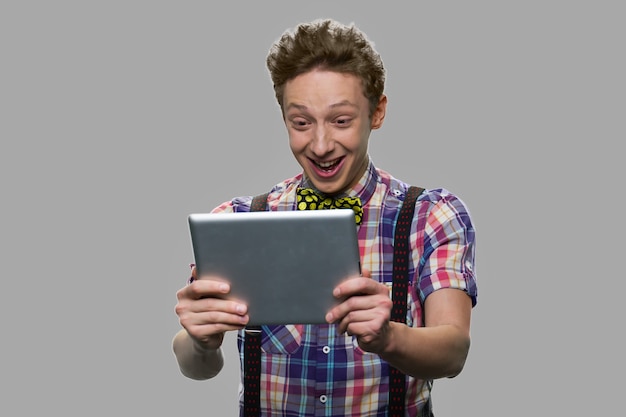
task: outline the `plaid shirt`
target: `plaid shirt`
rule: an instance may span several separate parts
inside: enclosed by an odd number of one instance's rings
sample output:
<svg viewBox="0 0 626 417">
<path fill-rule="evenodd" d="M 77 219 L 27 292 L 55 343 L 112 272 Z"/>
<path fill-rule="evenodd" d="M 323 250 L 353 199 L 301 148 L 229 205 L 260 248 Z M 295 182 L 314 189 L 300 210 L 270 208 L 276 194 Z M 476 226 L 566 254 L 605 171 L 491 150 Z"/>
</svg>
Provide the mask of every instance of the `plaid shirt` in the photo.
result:
<svg viewBox="0 0 626 417">
<path fill-rule="evenodd" d="M 389 380 L 389 367 L 378 355 L 362 351 L 354 337 L 336 334 L 335 325 L 296 325 L 262 326 L 262 340 L 261 409 L 263 415 L 291 417 L 314 416 L 387 416 Z M 475 234 L 468 210 L 460 199 L 444 189 L 424 190 L 417 202 L 410 237 L 412 252 L 409 274 L 410 286 L 408 299 L 407 324 L 414 327 L 423 326 L 423 302 L 430 293 L 441 288 L 454 288 L 464 290 L 472 298 L 472 305 L 476 305 L 477 289 L 474 271 L 474 250 Z M 359 246 L 362 266 L 372 272 L 372 278 L 391 286 L 393 258 L 393 239 L 395 223 L 408 186 L 382 170 L 376 168 L 371 162 L 361 180 L 347 195 L 360 197 L 364 208 L 362 224 L 358 228 Z M 296 188 L 312 186 L 302 173 L 273 186 L 268 198 L 269 210 L 295 210 Z M 406 416 L 419 416 L 430 397 L 432 382 L 407 376 Z M 249 212 L 252 196 L 236 198 L 217 207 L 212 212 Z M 241 365 L 243 370 L 243 342 L 246 334 L 240 330 L 238 337 Z M 240 410 L 243 403 L 243 375 L 240 387 Z"/>
</svg>

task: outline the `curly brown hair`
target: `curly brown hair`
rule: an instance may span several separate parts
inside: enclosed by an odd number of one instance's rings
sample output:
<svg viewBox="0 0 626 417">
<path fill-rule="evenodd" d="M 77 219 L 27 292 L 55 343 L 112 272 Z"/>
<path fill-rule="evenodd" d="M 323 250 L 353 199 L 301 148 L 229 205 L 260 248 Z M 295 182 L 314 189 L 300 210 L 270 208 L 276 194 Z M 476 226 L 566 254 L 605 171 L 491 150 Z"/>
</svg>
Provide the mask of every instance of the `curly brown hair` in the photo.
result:
<svg viewBox="0 0 626 417">
<path fill-rule="evenodd" d="M 283 95 L 286 82 L 302 74 L 315 69 L 327 70 L 355 75 L 362 80 L 364 94 L 370 104 L 370 116 L 372 115 L 384 91 L 385 77 L 385 70 L 381 57 L 375 49 L 373 44 L 362 31 L 357 28 L 354 24 L 346 25 L 331 19 L 324 19 L 300 24 L 292 31 L 287 29 L 282 35 L 271 47 L 267 57 L 266 62 L 273 84 L 277 101 L 282 111 L 283 105 Z"/>
</svg>

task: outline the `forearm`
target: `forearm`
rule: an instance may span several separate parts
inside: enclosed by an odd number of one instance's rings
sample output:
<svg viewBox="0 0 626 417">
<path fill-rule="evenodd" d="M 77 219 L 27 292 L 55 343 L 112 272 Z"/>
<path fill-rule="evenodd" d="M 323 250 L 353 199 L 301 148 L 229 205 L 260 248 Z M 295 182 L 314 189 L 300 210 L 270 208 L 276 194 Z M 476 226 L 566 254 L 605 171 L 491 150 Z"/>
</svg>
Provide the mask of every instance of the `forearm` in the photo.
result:
<svg viewBox="0 0 626 417">
<path fill-rule="evenodd" d="M 217 375 L 222 369 L 224 362 L 221 347 L 214 349 L 205 349 L 198 345 L 189 335 L 185 329 L 181 329 L 175 336 L 172 343 L 175 356 L 182 374 L 189 378 L 199 380 L 209 379 Z"/>
<path fill-rule="evenodd" d="M 411 328 L 403 324 L 391 322 L 389 332 L 390 342 L 384 352 L 379 353 L 381 357 L 395 367 L 407 374 L 422 379 L 435 379 L 447 377 L 453 377 L 459 374 L 462 370 L 469 351 L 470 343 L 469 334 L 464 330 L 453 325 L 442 325 L 433 327 Z"/>
</svg>

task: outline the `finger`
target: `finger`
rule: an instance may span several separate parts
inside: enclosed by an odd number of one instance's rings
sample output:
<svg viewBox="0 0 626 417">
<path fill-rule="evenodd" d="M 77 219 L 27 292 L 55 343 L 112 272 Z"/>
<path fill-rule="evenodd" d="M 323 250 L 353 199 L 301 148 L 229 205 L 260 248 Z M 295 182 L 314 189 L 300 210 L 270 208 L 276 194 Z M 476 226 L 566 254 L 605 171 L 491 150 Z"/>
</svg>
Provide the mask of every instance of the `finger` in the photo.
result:
<svg viewBox="0 0 626 417">
<path fill-rule="evenodd" d="M 246 323 L 234 324 L 220 323 L 212 324 L 196 325 L 185 327 L 188 333 L 194 338 L 201 341 L 208 342 L 210 339 L 223 334 L 228 331 L 236 331 L 245 328 Z M 220 341 L 217 345 L 221 344 Z"/>
<path fill-rule="evenodd" d="M 199 313 L 192 315 L 191 320 L 188 324 L 192 326 L 200 326 L 211 325 L 221 329 L 225 328 L 227 329 L 233 326 L 238 327 L 245 326 L 249 320 L 249 316 L 246 314 L 242 315 L 229 313 L 222 311 L 208 311 Z"/>
<path fill-rule="evenodd" d="M 177 294 L 178 299 L 199 299 L 209 297 L 224 298 L 230 291 L 230 287 L 228 283 L 222 281 L 207 279 L 203 279 L 201 280 L 195 280 L 181 289 Z"/>
<path fill-rule="evenodd" d="M 370 343 L 374 340 L 379 338 L 388 322 L 388 316 L 383 312 L 376 310 L 369 310 L 365 311 L 360 311 L 352 312 L 343 318 L 337 325 L 337 330 L 339 334 L 345 333 L 352 336 L 355 336 L 366 343 Z"/>
<path fill-rule="evenodd" d="M 247 314 L 247 305 L 239 300 L 226 299 L 212 296 L 207 296 L 198 298 L 195 296 L 189 297 L 181 296 L 175 308 L 176 314 L 182 319 L 189 315 L 208 313 L 212 312 L 223 313 L 230 315 L 243 316 Z M 220 320 L 214 319 L 213 322 L 217 322 Z"/>
<path fill-rule="evenodd" d="M 245 305 L 239 306 L 235 303 L 227 301 L 215 300 L 209 304 L 199 308 L 196 307 L 209 299 L 196 301 L 190 306 L 177 308 L 180 324 L 195 336 L 199 336 L 211 334 L 222 331 L 237 329 L 247 324 L 250 317 L 246 314 Z"/>
<path fill-rule="evenodd" d="M 336 323 L 345 320 L 349 315 L 349 319 L 355 321 L 365 321 L 377 317 L 381 317 L 384 319 L 389 319 L 392 306 L 392 300 L 386 295 L 364 295 L 360 296 L 351 296 L 338 305 L 332 308 L 327 314 L 326 319 L 328 323 Z"/>
<path fill-rule="evenodd" d="M 373 280 L 369 277 L 359 277 L 347 280 L 341 283 L 334 289 L 333 294 L 336 298 L 345 298 L 353 296 L 362 295 L 388 294 L 389 290 L 385 285 Z"/>
<path fill-rule="evenodd" d="M 349 315 L 355 316 L 357 311 L 363 309 L 365 306 L 363 300 L 358 300 L 358 298 L 365 298 L 363 297 L 351 297 L 333 308 L 327 313 L 326 318 L 327 322 L 331 324 L 334 323 L 338 323 L 339 325 L 343 322 L 353 320 Z"/>
<path fill-rule="evenodd" d="M 368 311 L 353 311 L 341 319 L 337 324 L 337 330 L 339 334 L 345 333 L 352 336 L 360 336 L 368 332 L 371 332 L 375 325 L 375 317 Z"/>
<path fill-rule="evenodd" d="M 229 300 L 217 298 L 203 298 L 198 300 L 194 300 L 191 304 L 190 309 L 191 311 L 200 313 L 209 312 L 221 312 L 241 316 L 247 314 L 247 304 L 234 300 Z"/>
</svg>

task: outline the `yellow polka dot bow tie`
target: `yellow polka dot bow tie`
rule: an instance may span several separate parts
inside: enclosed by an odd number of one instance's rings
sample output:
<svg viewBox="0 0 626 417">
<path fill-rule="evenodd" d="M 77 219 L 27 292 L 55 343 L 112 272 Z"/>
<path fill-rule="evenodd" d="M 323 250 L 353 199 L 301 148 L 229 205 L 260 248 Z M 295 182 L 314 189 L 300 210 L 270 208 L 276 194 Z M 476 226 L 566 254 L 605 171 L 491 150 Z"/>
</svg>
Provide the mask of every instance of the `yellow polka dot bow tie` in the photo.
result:
<svg viewBox="0 0 626 417">
<path fill-rule="evenodd" d="M 298 210 L 309 210 L 332 209 L 349 208 L 354 211 L 356 224 L 360 225 L 362 221 L 362 212 L 363 212 L 360 198 L 356 197 L 350 197 L 334 198 L 321 195 L 316 192 L 312 189 L 306 188 L 298 188 L 297 193 L 297 204 Z"/>
</svg>

